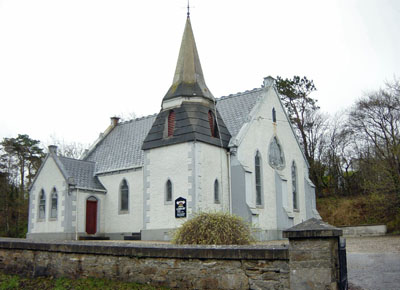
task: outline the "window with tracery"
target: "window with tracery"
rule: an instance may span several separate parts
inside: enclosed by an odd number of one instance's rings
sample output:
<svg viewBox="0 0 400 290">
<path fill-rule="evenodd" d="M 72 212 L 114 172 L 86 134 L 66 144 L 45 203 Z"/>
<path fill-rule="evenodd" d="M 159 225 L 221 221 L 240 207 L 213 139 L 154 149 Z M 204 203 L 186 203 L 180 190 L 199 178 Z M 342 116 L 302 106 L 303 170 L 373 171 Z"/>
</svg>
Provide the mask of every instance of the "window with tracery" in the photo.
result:
<svg viewBox="0 0 400 290">
<path fill-rule="evenodd" d="M 57 218 L 58 208 L 58 195 L 56 189 L 55 187 L 51 195 L 51 205 L 50 214 L 50 218 Z"/>
<path fill-rule="evenodd" d="M 291 169 L 292 181 L 292 185 L 293 203 L 293 209 L 298 209 L 298 205 L 297 182 L 297 168 L 295 162 L 293 161 Z"/>
<path fill-rule="evenodd" d="M 257 151 L 256 155 L 255 156 L 255 177 L 256 195 L 256 205 L 262 205 L 262 184 L 261 165 L 261 157 L 259 152 Z"/>
<path fill-rule="evenodd" d="M 276 136 L 274 136 L 271 141 L 270 145 L 269 146 L 269 165 L 275 169 L 282 170 L 285 166 L 285 160 L 284 153 L 280 144 Z"/>
<path fill-rule="evenodd" d="M 46 199 L 44 190 L 42 189 L 40 193 L 39 200 L 39 219 L 45 219 L 45 214 L 46 208 L 45 210 L 46 204 Z"/>
</svg>

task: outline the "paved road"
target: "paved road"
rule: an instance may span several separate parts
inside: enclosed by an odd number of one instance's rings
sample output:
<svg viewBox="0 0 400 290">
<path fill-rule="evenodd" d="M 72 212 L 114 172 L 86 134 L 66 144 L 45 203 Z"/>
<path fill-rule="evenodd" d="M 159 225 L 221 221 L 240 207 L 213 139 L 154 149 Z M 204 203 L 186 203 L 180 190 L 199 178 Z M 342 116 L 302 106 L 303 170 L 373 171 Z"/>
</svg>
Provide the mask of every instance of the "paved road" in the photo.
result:
<svg viewBox="0 0 400 290">
<path fill-rule="evenodd" d="M 355 238 L 347 238 L 347 255 L 348 277 L 350 283 L 365 290 L 400 290 L 400 236 L 393 236 L 391 237 Z"/>
</svg>

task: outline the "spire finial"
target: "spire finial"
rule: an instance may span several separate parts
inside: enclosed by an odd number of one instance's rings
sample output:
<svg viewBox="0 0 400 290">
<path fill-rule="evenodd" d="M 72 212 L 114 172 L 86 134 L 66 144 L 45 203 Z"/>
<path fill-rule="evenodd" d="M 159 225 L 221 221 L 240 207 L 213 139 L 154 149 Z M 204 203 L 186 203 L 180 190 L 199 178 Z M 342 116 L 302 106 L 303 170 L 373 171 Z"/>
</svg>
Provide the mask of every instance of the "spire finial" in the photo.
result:
<svg viewBox="0 0 400 290">
<path fill-rule="evenodd" d="M 189 19 L 190 15 L 190 9 L 189 0 L 188 0 L 187 9 L 187 16 Z"/>
</svg>

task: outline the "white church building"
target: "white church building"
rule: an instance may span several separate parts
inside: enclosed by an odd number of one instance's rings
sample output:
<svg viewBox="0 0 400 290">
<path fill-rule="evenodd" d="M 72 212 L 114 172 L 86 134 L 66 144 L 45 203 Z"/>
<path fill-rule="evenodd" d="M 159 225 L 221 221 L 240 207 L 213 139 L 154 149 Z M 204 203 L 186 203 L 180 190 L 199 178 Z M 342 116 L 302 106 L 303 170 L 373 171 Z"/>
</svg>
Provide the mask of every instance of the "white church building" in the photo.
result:
<svg viewBox="0 0 400 290">
<path fill-rule="evenodd" d="M 167 240 L 171 239 L 171 232 L 196 213 L 206 211 L 223 211 L 237 215 L 252 224 L 256 237 L 261 240 L 281 238 L 282 231 L 312 217 L 320 218 L 316 208 L 314 186 L 308 176 L 308 164 L 274 85 L 274 79 L 270 77 L 265 78 L 260 88 L 215 99 L 207 87 L 203 75 L 189 16 L 188 16 L 183 36 L 173 83 L 161 102 L 161 111 L 157 114 L 120 123 L 117 117 L 111 118 L 111 124 L 80 160 L 58 156 L 56 146 L 49 146 L 49 151 L 30 189 L 29 196 L 29 217 L 27 239 L 122 239 Z"/>
</svg>

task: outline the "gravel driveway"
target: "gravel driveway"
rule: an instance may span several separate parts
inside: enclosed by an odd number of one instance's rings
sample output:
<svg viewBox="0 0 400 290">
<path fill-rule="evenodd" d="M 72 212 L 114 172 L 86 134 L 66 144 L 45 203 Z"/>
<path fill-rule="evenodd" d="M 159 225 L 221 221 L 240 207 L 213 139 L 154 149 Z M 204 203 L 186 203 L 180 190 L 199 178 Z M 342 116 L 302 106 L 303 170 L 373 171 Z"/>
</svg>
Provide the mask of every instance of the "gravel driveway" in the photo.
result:
<svg viewBox="0 0 400 290">
<path fill-rule="evenodd" d="M 391 289 L 400 290 L 400 236 L 383 236 L 381 237 L 368 237 L 346 238 L 347 244 L 347 256 L 348 278 L 350 285 L 350 289 L 378 290 Z"/>
</svg>

